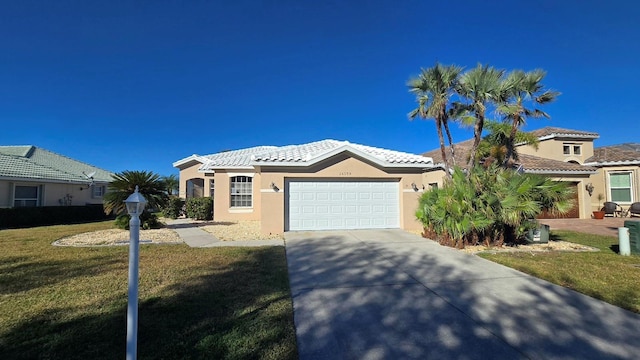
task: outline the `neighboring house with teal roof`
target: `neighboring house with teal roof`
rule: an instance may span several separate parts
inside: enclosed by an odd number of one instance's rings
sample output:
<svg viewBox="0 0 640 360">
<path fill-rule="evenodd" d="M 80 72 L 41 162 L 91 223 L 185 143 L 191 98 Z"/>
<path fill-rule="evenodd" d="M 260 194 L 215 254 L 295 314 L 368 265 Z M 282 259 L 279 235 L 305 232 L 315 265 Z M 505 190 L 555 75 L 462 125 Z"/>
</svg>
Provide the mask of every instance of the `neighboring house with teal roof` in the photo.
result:
<svg viewBox="0 0 640 360">
<path fill-rule="evenodd" d="M 0 208 L 17 207 L 82 205 L 101 204 L 107 185 L 111 180 L 112 173 L 108 171 L 32 145 L 24 146 L 0 146 Z"/>
</svg>

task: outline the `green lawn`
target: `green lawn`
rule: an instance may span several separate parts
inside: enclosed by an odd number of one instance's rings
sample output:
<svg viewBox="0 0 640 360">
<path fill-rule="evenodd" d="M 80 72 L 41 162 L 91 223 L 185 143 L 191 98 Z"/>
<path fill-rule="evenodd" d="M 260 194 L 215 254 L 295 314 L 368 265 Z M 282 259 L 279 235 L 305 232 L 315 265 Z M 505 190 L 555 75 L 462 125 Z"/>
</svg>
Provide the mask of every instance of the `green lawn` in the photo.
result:
<svg viewBox="0 0 640 360">
<path fill-rule="evenodd" d="M 292 305 L 288 284 L 285 254 L 283 247 L 193 249 L 183 245 L 142 245 L 140 252 L 140 277 L 138 354 L 140 359 L 293 359 L 297 358 Z M 62 237 L 84 232 L 112 228 L 113 221 L 98 223 L 0 231 L 0 359 L 121 359 L 125 356 L 128 256 L 128 247 L 77 248 L 50 246 L 53 241 Z"/>
<path fill-rule="evenodd" d="M 536 253 L 516 253 L 480 254 L 484 258 L 505 265 L 559 285 L 566 287 L 640 314 L 640 256 L 621 256 L 617 254 L 618 238 L 565 231 L 554 231 L 551 238 L 590 246 L 598 248 L 599 252 L 582 253 L 568 252 Z"/>
</svg>

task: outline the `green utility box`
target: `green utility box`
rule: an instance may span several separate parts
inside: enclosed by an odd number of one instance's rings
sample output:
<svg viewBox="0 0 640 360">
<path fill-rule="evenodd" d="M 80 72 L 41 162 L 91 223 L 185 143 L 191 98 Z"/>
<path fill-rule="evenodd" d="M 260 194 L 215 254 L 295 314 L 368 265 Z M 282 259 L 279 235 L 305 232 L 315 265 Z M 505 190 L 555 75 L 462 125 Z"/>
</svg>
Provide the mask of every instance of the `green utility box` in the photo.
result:
<svg viewBox="0 0 640 360">
<path fill-rule="evenodd" d="M 630 250 L 632 254 L 640 254 L 640 221 L 628 220 L 624 222 L 624 227 L 629 228 L 629 234 Z"/>
<path fill-rule="evenodd" d="M 537 224 L 537 227 L 529 230 L 526 236 L 529 244 L 540 244 L 549 242 L 549 229 L 550 231 L 549 225 L 543 224 Z"/>
</svg>

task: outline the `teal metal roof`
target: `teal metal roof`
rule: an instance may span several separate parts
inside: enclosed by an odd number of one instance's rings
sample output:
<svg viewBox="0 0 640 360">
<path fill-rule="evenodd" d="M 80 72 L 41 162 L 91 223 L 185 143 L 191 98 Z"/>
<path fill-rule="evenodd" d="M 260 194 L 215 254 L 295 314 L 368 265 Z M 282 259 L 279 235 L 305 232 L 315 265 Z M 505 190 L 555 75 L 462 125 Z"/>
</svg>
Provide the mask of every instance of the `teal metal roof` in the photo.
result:
<svg viewBox="0 0 640 360">
<path fill-rule="evenodd" d="M 85 183 L 92 181 L 85 174 L 89 175 L 93 173 L 93 181 L 98 182 L 108 182 L 112 180 L 112 173 L 108 171 L 35 146 L 26 145 L 28 146 L 0 146 L 0 178 L 16 178 L 28 180 L 35 180 L 39 179 L 53 181 Z"/>
</svg>

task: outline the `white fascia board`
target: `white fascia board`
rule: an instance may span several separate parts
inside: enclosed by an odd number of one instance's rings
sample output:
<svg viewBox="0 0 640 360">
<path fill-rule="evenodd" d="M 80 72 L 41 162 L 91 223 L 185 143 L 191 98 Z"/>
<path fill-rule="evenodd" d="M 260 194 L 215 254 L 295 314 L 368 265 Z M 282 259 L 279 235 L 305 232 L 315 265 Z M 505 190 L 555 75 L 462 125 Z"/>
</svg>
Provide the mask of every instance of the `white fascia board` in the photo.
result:
<svg viewBox="0 0 640 360">
<path fill-rule="evenodd" d="M 196 161 L 204 164 L 209 160 L 204 157 L 200 156 L 196 154 L 194 154 L 190 156 L 177 161 L 172 164 L 172 166 L 177 168 L 178 167 L 182 165 L 186 164 L 192 161 Z"/>
<path fill-rule="evenodd" d="M 46 179 L 34 177 L 18 177 L 0 176 L 1 181 L 21 182 L 36 183 L 45 183 L 66 184 L 85 185 L 89 184 L 89 181 L 81 180 L 72 180 L 50 179 Z M 108 182 L 100 181 L 94 181 L 94 184 L 108 184 Z"/>
<path fill-rule="evenodd" d="M 215 173 L 215 170 L 255 170 L 255 167 L 251 166 L 219 166 L 207 167 L 205 163 L 198 171 L 204 173 Z"/>
<path fill-rule="evenodd" d="M 547 174 L 564 175 L 587 175 L 594 174 L 598 171 L 596 170 L 575 170 L 569 171 L 547 170 L 530 170 L 525 168 L 525 173 L 536 174 L 542 174 L 549 175 Z"/>
<path fill-rule="evenodd" d="M 297 161 L 269 162 L 254 161 L 251 165 L 258 166 L 282 166 L 303 167 L 310 166 L 344 152 L 349 152 L 352 154 L 359 156 L 383 167 L 388 168 L 424 168 L 433 166 L 433 159 L 428 157 L 423 158 L 429 162 L 427 163 L 392 163 L 357 149 L 352 146 L 346 144 L 311 158 L 304 160 Z"/>
<path fill-rule="evenodd" d="M 640 165 L 640 160 L 629 160 L 625 161 L 616 161 L 600 162 L 596 162 L 586 163 L 583 165 L 588 166 L 594 166 L 598 167 L 605 166 L 615 166 L 636 165 Z"/>
<path fill-rule="evenodd" d="M 538 141 L 542 141 L 555 138 L 558 137 L 566 138 L 585 139 L 598 139 L 600 135 L 579 134 L 574 134 L 556 133 L 552 133 L 552 134 L 544 136 L 538 137 Z M 519 144 L 515 144 L 516 146 L 520 144 L 519 142 Z"/>
</svg>

